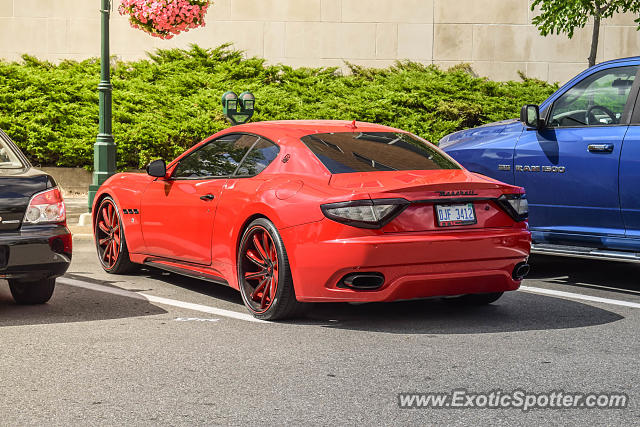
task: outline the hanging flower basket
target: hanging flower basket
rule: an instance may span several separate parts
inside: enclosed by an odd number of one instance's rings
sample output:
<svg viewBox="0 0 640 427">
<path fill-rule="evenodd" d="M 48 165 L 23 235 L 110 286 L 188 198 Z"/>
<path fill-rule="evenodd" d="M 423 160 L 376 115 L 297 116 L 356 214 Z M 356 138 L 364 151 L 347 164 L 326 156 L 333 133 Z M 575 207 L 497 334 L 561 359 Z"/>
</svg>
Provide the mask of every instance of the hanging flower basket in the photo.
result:
<svg viewBox="0 0 640 427">
<path fill-rule="evenodd" d="M 121 4 L 118 9 L 121 15 L 128 15 L 132 27 L 143 30 L 153 36 L 163 39 L 169 39 L 182 32 L 205 25 L 204 17 L 211 2 L 210 0 L 122 0 Z"/>
</svg>

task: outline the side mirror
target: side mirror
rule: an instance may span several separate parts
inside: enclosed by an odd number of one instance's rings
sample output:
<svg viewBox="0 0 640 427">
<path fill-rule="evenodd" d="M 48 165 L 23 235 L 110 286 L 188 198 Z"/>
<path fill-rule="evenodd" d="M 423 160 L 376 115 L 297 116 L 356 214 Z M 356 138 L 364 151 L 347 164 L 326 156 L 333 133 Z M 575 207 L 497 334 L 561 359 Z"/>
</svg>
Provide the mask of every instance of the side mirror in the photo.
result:
<svg viewBox="0 0 640 427">
<path fill-rule="evenodd" d="M 164 160 L 160 159 L 151 162 L 146 168 L 147 174 L 151 176 L 160 178 L 165 177 L 166 173 L 166 164 Z"/>
<path fill-rule="evenodd" d="M 529 104 L 523 106 L 521 110 L 520 117 L 520 121 L 522 121 L 527 127 L 535 129 L 539 129 L 541 124 L 540 123 L 540 116 L 539 109 L 538 105 Z"/>
</svg>

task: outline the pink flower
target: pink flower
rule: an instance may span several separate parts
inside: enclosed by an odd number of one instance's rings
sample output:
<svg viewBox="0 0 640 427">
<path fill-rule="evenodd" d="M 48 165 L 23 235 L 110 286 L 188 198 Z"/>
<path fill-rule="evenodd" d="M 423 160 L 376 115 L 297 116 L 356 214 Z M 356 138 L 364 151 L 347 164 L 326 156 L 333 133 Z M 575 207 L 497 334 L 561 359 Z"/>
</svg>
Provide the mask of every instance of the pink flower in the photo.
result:
<svg viewBox="0 0 640 427">
<path fill-rule="evenodd" d="M 205 25 L 204 17 L 212 0 L 122 0 L 118 10 L 121 15 L 129 15 L 130 24 L 134 28 L 141 29 L 154 37 L 158 37 L 166 40 L 181 32 L 200 27 Z"/>
</svg>

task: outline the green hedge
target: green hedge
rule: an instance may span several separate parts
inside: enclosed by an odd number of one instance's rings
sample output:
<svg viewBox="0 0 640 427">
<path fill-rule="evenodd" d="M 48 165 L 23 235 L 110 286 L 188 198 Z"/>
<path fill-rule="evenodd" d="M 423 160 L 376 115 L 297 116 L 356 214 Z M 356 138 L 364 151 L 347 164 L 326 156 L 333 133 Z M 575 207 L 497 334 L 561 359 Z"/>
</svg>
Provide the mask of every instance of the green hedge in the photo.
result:
<svg viewBox="0 0 640 427">
<path fill-rule="evenodd" d="M 517 116 L 521 104 L 541 102 L 558 87 L 538 80 L 523 78 L 522 82 L 495 82 L 473 76 L 468 67 L 459 66 L 444 72 L 435 67 L 405 61 L 387 69 L 371 69 L 350 65 L 351 75 L 342 75 L 334 68 L 293 68 L 281 65 L 269 66 L 260 58 L 243 59 L 242 53 L 225 46 L 214 49 L 205 49 L 195 46 L 188 50 L 159 50 L 147 60 L 114 63 L 112 67 L 113 99 L 113 132 L 118 148 L 118 169 L 137 168 L 158 157 L 170 159 L 204 138 L 228 126 L 221 113 L 220 97 L 227 90 L 251 90 L 258 97 L 254 120 L 293 119 L 354 119 L 385 124 L 411 131 L 432 141 L 437 141 L 446 134 L 459 129 Z M 0 125 L 18 144 L 37 166 L 92 166 L 93 147 L 98 129 L 98 102 L 99 62 L 94 59 L 80 62 L 66 61 L 56 65 L 25 55 L 21 63 L 0 62 Z"/>
</svg>

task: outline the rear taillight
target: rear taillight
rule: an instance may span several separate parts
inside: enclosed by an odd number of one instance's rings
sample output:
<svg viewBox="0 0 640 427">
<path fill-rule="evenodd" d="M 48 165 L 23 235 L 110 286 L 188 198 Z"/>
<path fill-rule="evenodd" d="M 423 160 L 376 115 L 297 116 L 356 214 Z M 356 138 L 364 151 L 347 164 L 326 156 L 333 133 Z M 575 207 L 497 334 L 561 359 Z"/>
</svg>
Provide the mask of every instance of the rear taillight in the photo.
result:
<svg viewBox="0 0 640 427">
<path fill-rule="evenodd" d="M 381 228 L 402 212 L 410 203 L 404 199 L 378 199 L 370 200 L 362 200 L 334 203 L 321 205 L 321 209 L 326 217 L 337 222 L 360 228 L 368 228 L 372 229 Z"/>
<path fill-rule="evenodd" d="M 32 196 L 25 214 L 23 224 L 37 224 L 66 223 L 66 208 L 61 194 L 58 188 L 48 189 Z"/>
<path fill-rule="evenodd" d="M 523 221 L 527 219 L 528 215 L 528 202 L 525 194 L 503 194 L 497 201 L 500 206 L 516 221 Z"/>
</svg>

